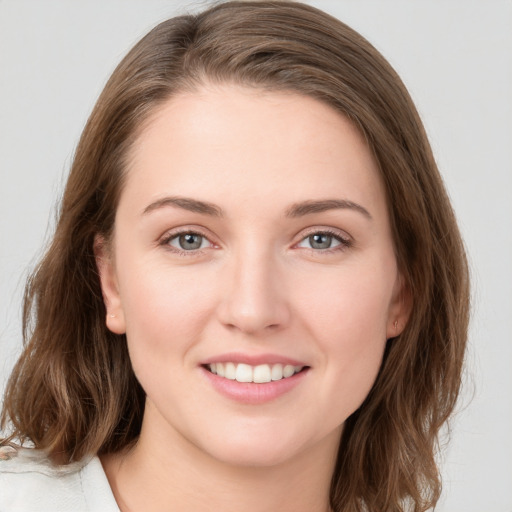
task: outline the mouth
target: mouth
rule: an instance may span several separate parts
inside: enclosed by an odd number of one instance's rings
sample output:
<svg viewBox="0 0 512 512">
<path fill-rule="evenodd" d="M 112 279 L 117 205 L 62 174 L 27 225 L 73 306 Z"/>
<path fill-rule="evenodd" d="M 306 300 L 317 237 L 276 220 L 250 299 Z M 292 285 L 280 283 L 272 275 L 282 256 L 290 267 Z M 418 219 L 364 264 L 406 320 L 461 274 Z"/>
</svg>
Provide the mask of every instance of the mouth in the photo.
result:
<svg viewBox="0 0 512 512">
<path fill-rule="evenodd" d="M 236 381 L 242 383 L 253 383 L 262 384 L 289 379 L 295 375 L 308 369 L 308 366 L 298 366 L 278 363 L 274 364 L 261 364 L 253 366 L 245 363 L 225 362 L 215 362 L 203 365 L 204 368 L 211 373 L 225 379 Z"/>
</svg>

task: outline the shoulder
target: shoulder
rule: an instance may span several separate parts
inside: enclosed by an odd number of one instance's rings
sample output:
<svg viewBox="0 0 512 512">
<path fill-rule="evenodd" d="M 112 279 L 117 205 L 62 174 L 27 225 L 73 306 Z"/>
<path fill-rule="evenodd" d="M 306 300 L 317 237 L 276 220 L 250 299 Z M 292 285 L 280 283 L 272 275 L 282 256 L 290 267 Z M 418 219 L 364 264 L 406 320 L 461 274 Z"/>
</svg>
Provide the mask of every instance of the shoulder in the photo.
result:
<svg viewBox="0 0 512 512">
<path fill-rule="evenodd" d="M 111 492 L 100 462 L 97 457 L 64 466 L 57 466 L 51 463 L 44 452 L 38 450 L 5 446 L 0 448 L 0 512 L 42 512 L 47 511 L 58 512 L 62 511 L 92 512 L 96 510 L 119 512 Z"/>
</svg>

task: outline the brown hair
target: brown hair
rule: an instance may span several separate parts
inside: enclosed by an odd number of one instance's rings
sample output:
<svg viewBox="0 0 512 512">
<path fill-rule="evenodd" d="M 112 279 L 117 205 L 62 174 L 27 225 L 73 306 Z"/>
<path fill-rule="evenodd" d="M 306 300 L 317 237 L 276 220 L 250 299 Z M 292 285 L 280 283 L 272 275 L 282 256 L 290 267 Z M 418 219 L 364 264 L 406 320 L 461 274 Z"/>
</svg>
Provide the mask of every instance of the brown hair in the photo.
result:
<svg viewBox="0 0 512 512">
<path fill-rule="evenodd" d="M 295 91 L 323 101 L 350 119 L 364 135 L 380 167 L 386 191 L 398 263 L 412 296 L 413 306 L 407 326 L 401 335 L 388 341 L 384 360 L 375 384 L 363 405 L 346 422 L 331 487 L 331 503 L 334 511 L 380 511 L 425 510 L 435 504 L 440 494 L 440 481 L 435 459 L 439 429 L 453 410 L 460 386 L 469 312 L 468 272 L 463 245 L 456 222 L 421 122 L 403 83 L 384 58 L 361 36 L 341 22 L 312 7 L 288 1 L 224 2 L 196 15 L 180 16 L 161 23 L 140 41 L 120 63 L 101 94 L 80 139 L 65 191 L 53 242 L 27 284 L 24 306 L 25 348 L 9 380 L 2 415 L 4 429 L 10 420 L 14 439 L 30 440 L 62 463 L 78 460 L 88 454 L 116 452 L 135 440 L 139 433 L 146 398 L 132 371 L 124 336 L 111 333 L 105 326 L 105 311 L 93 250 L 94 237 L 99 234 L 109 240 L 123 183 L 124 159 L 143 122 L 161 104 L 179 91 L 193 90 L 206 82 L 228 82 L 274 90 Z"/>
</svg>

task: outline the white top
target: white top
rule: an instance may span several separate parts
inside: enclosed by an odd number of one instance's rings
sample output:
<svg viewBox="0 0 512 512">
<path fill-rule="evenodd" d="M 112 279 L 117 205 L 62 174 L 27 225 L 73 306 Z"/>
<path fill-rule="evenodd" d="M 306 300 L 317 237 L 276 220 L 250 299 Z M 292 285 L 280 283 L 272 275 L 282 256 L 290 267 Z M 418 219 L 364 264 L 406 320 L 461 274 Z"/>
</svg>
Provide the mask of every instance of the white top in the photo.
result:
<svg viewBox="0 0 512 512">
<path fill-rule="evenodd" d="M 54 466 L 42 451 L 25 448 L 15 449 L 7 446 L 0 448 L 0 512 L 120 512 L 99 459 L 95 457 L 65 466 Z"/>
</svg>

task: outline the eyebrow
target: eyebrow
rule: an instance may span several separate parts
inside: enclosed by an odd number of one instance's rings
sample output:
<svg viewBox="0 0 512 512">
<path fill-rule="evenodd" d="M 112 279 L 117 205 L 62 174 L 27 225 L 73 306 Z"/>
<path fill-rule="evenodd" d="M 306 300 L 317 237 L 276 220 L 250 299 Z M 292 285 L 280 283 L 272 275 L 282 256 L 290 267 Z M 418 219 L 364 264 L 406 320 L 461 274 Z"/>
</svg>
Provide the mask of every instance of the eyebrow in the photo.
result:
<svg viewBox="0 0 512 512">
<path fill-rule="evenodd" d="M 224 216 L 223 210 L 215 204 L 190 198 L 173 196 L 160 199 L 150 204 L 144 209 L 143 214 L 147 214 L 162 207 L 171 206 L 178 207 L 193 212 L 218 217 Z"/>
<path fill-rule="evenodd" d="M 295 218 L 336 209 L 347 209 L 356 211 L 362 214 L 367 218 L 371 220 L 372 216 L 366 208 L 352 201 L 341 199 L 327 199 L 325 200 L 308 200 L 292 204 L 285 212 L 285 216 L 289 218 Z M 171 196 L 157 200 L 146 207 L 143 212 L 144 215 L 161 208 L 169 206 L 179 208 L 196 213 L 217 217 L 224 217 L 224 211 L 218 206 L 212 203 L 185 197 L 177 196 Z"/>
<path fill-rule="evenodd" d="M 362 214 L 371 221 L 372 217 L 368 210 L 362 206 L 352 201 L 341 199 L 328 199 L 326 200 L 310 200 L 296 203 L 286 210 L 285 216 L 293 218 L 300 217 L 311 214 L 318 213 L 335 209 L 345 209 L 354 210 Z"/>
</svg>

